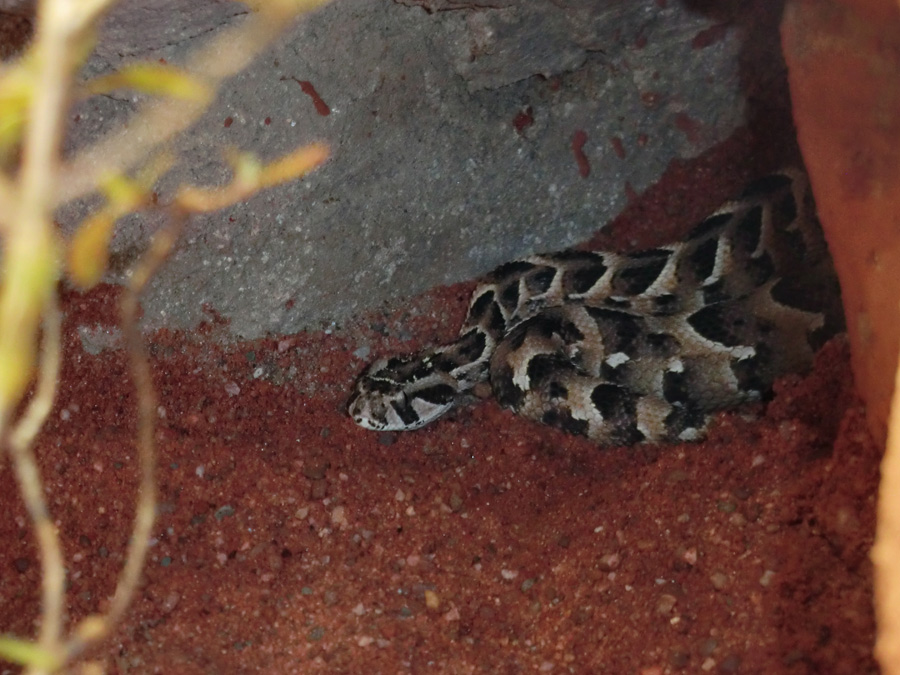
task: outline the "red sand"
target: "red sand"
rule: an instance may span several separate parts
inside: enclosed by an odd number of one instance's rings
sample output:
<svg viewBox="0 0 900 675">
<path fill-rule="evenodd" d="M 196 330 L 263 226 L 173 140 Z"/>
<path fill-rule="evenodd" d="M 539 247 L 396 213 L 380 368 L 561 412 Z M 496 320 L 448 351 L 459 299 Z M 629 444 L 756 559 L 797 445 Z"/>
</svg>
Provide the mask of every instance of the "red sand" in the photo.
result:
<svg viewBox="0 0 900 675">
<path fill-rule="evenodd" d="M 125 622 L 95 657 L 105 658 L 111 673 L 471 672 L 636 673 L 874 673 L 870 548 L 880 451 L 871 443 L 849 371 L 847 346 L 841 337 L 825 346 L 812 375 L 784 377 L 768 407 L 723 414 L 704 444 L 604 449 L 515 417 L 489 401 L 416 433 L 376 434 L 353 426 L 342 409 L 354 376 L 365 364 L 351 352 L 367 344 L 375 355 L 451 338 L 463 315 L 471 285 L 463 284 L 418 297 L 406 310 L 340 329 L 222 347 L 213 344 L 216 322 L 192 338 L 161 332 L 150 339 L 161 408 L 158 432 L 160 505 L 144 583 Z M 75 327 L 115 324 L 115 291 L 106 287 L 86 296 L 67 294 L 67 357 L 59 402 L 38 444 L 46 485 L 68 555 L 70 620 L 105 607 L 129 536 L 135 496 L 134 399 L 121 351 L 84 352 Z M 625 248 L 671 239 L 747 177 L 719 170 L 740 139 L 689 165 L 676 165 L 595 242 Z M 39 582 L 39 561 L 10 470 L 0 473 L 5 549 L 0 552 L 1 631 L 34 636 Z M 386 338 L 406 331 L 415 337 L 401 345 Z"/>
</svg>

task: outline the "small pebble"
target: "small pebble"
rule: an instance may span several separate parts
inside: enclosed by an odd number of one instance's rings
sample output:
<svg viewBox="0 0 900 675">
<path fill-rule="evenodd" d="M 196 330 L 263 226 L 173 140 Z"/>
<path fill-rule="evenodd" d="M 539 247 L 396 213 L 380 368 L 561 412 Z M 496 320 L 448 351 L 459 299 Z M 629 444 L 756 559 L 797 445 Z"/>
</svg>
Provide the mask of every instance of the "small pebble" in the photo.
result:
<svg viewBox="0 0 900 675">
<path fill-rule="evenodd" d="M 179 602 L 181 597 L 179 593 L 173 591 L 167 595 L 165 599 L 162 604 L 162 609 L 163 613 L 167 614 L 174 610 Z"/>
<path fill-rule="evenodd" d="M 214 514 L 215 519 L 220 521 L 227 517 L 234 515 L 235 511 L 234 507 L 230 505 L 224 505 L 216 510 Z"/>
<path fill-rule="evenodd" d="M 752 494 L 752 490 L 747 487 L 738 487 L 733 490 L 731 494 L 741 501 L 746 501 Z"/>
<path fill-rule="evenodd" d="M 677 649 L 671 652 L 669 662 L 671 666 L 681 669 L 687 666 L 691 657 L 688 652 Z"/>
<path fill-rule="evenodd" d="M 600 568 L 606 571 L 614 570 L 620 566 L 621 559 L 618 553 L 609 553 L 602 556 L 599 561 Z"/>
<path fill-rule="evenodd" d="M 325 478 L 328 465 L 325 461 L 312 464 L 305 464 L 302 471 L 303 474 L 307 479 L 315 481 L 321 480 Z"/>
<path fill-rule="evenodd" d="M 347 525 L 346 508 L 343 506 L 338 506 L 333 509 L 331 516 L 331 522 L 336 526 L 342 527 Z"/>
<path fill-rule="evenodd" d="M 713 638 L 708 638 L 701 643 L 699 650 L 702 656 L 707 657 L 717 648 L 718 644 L 717 640 Z"/>
<path fill-rule="evenodd" d="M 729 580 L 728 576 L 721 572 L 715 572 L 710 575 L 710 580 L 712 584 L 715 589 L 720 591 L 726 588 L 728 584 Z"/>
<path fill-rule="evenodd" d="M 747 520 L 740 512 L 736 512 L 731 514 L 729 518 L 729 522 L 733 525 L 738 527 L 742 527 L 747 524 Z"/>
<path fill-rule="evenodd" d="M 698 557 L 698 553 L 696 548 L 692 547 L 685 551 L 682 557 L 684 561 L 688 564 L 692 566 L 696 565 Z"/>
<path fill-rule="evenodd" d="M 659 599 L 656 606 L 656 612 L 661 615 L 667 615 L 673 610 L 677 602 L 677 598 L 675 596 L 668 594 L 662 594 Z"/>
</svg>

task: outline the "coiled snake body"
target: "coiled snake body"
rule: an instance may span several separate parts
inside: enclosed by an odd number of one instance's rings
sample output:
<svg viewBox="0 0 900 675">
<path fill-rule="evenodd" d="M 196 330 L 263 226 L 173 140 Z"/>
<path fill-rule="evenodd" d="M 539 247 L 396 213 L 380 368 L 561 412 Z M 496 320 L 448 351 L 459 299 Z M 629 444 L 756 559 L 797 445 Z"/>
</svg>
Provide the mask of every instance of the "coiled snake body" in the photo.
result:
<svg viewBox="0 0 900 675">
<path fill-rule="evenodd" d="M 458 339 L 452 344 L 374 362 L 358 379 L 347 409 L 357 424 L 372 430 L 413 430 L 436 419 L 460 401 L 473 386 L 488 379 L 497 401 L 518 414 L 609 445 L 698 440 L 704 436 L 711 412 L 762 398 L 780 374 L 809 369 L 817 347 L 841 328 L 839 292 L 804 173 L 788 170 L 758 180 L 697 225 L 684 241 L 630 254 L 572 250 L 520 259 L 495 268 L 475 290 Z"/>
</svg>

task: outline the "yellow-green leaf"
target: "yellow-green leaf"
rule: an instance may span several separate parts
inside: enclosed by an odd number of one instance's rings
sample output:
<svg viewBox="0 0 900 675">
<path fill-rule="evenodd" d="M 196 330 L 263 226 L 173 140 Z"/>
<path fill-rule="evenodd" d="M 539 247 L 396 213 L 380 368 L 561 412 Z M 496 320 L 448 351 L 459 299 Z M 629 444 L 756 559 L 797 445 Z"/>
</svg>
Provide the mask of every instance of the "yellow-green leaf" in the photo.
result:
<svg viewBox="0 0 900 675">
<path fill-rule="evenodd" d="M 212 98 L 212 92 L 207 85 L 179 68 L 159 63 L 136 63 L 124 67 L 116 72 L 87 82 L 86 89 L 93 94 L 103 94 L 119 89 L 133 89 L 144 93 L 206 103 Z"/>
<path fill-rule="evenodd" d="M 69 247 L 68 260 L 68 268 L 70 277 L 74 283 L 83 289 L 88 289 L 94 286 L 101 278 L 106 268 L 109 253 L 108 249 L 112 236 L 116 218 L 110 210 L 104 209 L 88 217 L 81 225 L 75 234 Z"/>
<path fill-rule="evenodd" d="M 312 144 L 301 148 L 272 162 L 264 167 L 259 181 L 260 187 L 269 187 L 295 179 L 307 173 L 318 166 L 326 160 L 329 154 L 328 146 L 321 144 Z"/>
<path fill-rule="evenodd" d="M 0 70 L 0 148 L 7 149 L 15 145 L 20 137 L 22 128 L 27 115 L 36 80 L 31 59 L 26 58 L 13 65 Z"/>
<path fill-rule="evenodd" d="M 120 174 L 105 176 L 102 180 L 102 190 L 111 206 L 117 213 L 123 214 L 134 210 L 147 200 L 147 192 L 143 187 L 128 177 Z"/>
<path fill-rule="evenodd" d="M 25 118 L 24 113 L 20 115 L 16 112 L 4 112 L 3 106 L 0 104 L 0 164 L 5 163 L 6 157 L 17 144 L 21 136 Z"/>
<path fill-rule="evenodd" d="M 35 353 L 35 335 L 41 312 L 56 280 L 58 263 L 56 244 L 44 223 L 28 223 L 27 230 L 19 223 L 20 228 L 7 235 L 7 247 L 0 272 L 3 281 L 0 287 L 0 410 L 7 410 L 18 402 L 31 377 Z"/>
<path fill-rule="evenodd" d="M 226 153 L 226 159 L 231 167 L 234 174 L 234 182 L 240 185 L 254 186 L 258 184 L 258 181 L 262 171 L 262 166 L 258 158 L 251 153 L 244 153 L 229 149 Z"/>
<path fill-rule="evenodd" d="M 48 671 L 55 671 L 62 665 L 56 657 L 33 642 L 6 636 L 0 636 L 0 658 L 11 663 L 29 666 Z"/>
<path fill-rule="evenodd" d="M 79 637 L 84 640 L 90 642 L 97 641 L 103 638 L 107 633 L 110 627 L 108 622 L 103 616 L 94 614 L 87 617 L 81 621 L 76 630 Z"/>
<path fill-rule="evenodd" d="M 246 0 L 245 3 L 256 11 L 273 13 L 277 15 L 295 15 L 313 10 L 326 3 L 330 0 Z"/>
</svg>

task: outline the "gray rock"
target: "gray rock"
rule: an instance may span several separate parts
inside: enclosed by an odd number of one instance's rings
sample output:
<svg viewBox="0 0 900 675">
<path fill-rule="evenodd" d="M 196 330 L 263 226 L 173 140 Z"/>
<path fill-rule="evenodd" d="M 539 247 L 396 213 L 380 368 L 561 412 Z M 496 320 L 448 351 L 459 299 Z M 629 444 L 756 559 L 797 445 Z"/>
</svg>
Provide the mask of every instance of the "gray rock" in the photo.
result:
<svg viewBox="0 0 900 675">
<path fill-rule="evenodd" d="M 627 184 L 639 192 L 656 181 L 671 159 L 692 157 L 728 137 L 743 121 L 745 102 L 738 83 L 739 35 L 731 29 L 702 49 L 691 41 L 714 22 L 672 1 L 490 2 L 491 6 L 443 1 L 336 0 L 298 24 L 251 68 L 226 83 L 209 112 L 175 147 L 183 161 L 159 189 L 164 202 L 180 181 L 221 185 L 229 176 L 221 159 L 224 148 L 235 146 L 271 159 L 304 143 L 324 139 L 333 150 L 329 163 L 305 180 L 272 189 L 226 211 L 193 219 L 178 249 L 153 284 L 144 304 L 146 327 L 191 328 L 204 318 L 205 303 L 229 320 L 233 335 L 250 338 L 326 325 L 443 284 L 474 277 L 500 263 L 534 251 L 565 248 L 585 239 L 624 208 Z M 131 0 L 110 16 L 88 73 L 101 74 L 137 58 L 178 63 L 197 42 L 244 17 L 244 6 L 233 2 L 195 3 L 185 0 Z M 79 105 L 69 147 L 80 148 L 135 111 L 136 99 L 126 95 L 97 97 Z M 124 221 L 114 241 L 113 281 L 119 281 L 160 221 L 158 215 L 139 215 Z M 89 207 L 86 201 L 64 207 L 59 218 L 70 230 Z M 589 175 L 582 175 L 573 151 L 575 134 L 582 134 Z M 309 82 L 328 109 L 318 110 L 305 82 Z"/>
</svg>

